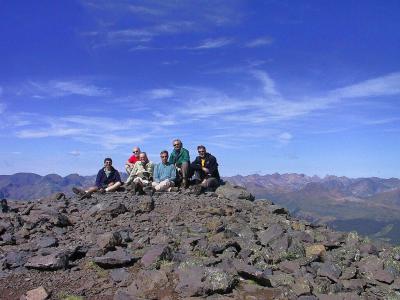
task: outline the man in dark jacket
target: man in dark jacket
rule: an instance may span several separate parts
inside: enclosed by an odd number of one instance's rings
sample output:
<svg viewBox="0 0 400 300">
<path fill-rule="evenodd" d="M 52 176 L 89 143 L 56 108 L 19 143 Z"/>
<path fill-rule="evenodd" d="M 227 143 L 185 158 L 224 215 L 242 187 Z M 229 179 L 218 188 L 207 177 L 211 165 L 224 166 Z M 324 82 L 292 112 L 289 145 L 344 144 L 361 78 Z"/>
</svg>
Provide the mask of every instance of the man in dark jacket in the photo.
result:
<svg viewBox="0 0 400 300">
<path fill-rule="evenodd" d="M 204 189 L 208 191 L 214 191 L 218 186 L 220 181 L 220 177 L 218 169 L 218 165 L 217 161 L 215 157 L 209 153 L 207 153 L 205 146 L 201 145 L 197 147 L 197 149 L 199 154 L 196 158 L 191 164 L 191 168 L 195 173 L 194 178 L 200 182 L 200 186 Z"/>
<path fill-rule="evenodd" d="M 112 158 L 105 158 L 104 163 L 104 168 L 100 169 L 97 174 L 95 186 L 91 187 L 86 190 L 81 189 L 73 186 L 72 191 L 76 194 L 82 196 L 80 199 L 89 198 L 93 192 L 99 191 L 101 193 L 112 192 L 117 190 L 121 185 L 121 178 L 119 173 L 112 165 Z"/>
</svg>

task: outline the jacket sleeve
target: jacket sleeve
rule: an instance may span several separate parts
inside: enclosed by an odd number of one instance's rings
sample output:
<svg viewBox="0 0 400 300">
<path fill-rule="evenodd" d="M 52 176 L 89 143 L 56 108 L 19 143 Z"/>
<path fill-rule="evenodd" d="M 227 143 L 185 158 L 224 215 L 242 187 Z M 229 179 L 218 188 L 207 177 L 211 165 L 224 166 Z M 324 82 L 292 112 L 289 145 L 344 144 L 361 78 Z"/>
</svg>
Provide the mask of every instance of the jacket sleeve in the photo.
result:
<svg viewBox="0 0 400 300">
<path fill-rule="evenodd" d="M 147 171 L 148 172 L 149 172 L 151 177 L 153 177 L 154 169 L 154 164 L 151 162 L 149 162 L 147 168 L 146 167 Z"/>
<path fill-rule="evenodd" d="M 218 165 L 217 161 L 215 157 L 211 155 L 209 161 L 208 167 L 210 175 L 211 174 L 213 174 L 217 169 Z"/>
<path fill-rule="evenodd" d="M 197 171 L 202 169 L 200 159 L 199 157 L 195 157 L 197 158 L 192 162 L 190 166 L 192 169 Z"/>
<path fill-rule="evenodd" d="M 189 162 L 190 164 L 190 158 L 189 151 L 186 149 L 185 148 L 182 152 L 182 155 L 180 160 L 183 162 Z"/>
<path fill-rule="evenodd" d="M 168 162 L 171 164 L 174 164 L 175 163 L 174 160 L 175 155 L 174 152 L 170 152 L 172 153 L 170 154 Z"/>
<path fill-rule="evenodd" d="M 115 182 L 122 182 L 119 171 L 117 170 L 115 170 Z"/>
<path fill-rule="evenodd" d="M 101 180 L 102 182 L 102 170 L 99 170 L 98 175 L 97 173 L 95 185 L 98 187 L 102 187 Z"/>
<path fill-rule="evenodd" d="M 176 169 L 173 165 L 169 165 L 171 166 L 170 171 L 170 176 L 169 180 L 171 181 L 175 181 L 176 177 Z"/>
</svg>

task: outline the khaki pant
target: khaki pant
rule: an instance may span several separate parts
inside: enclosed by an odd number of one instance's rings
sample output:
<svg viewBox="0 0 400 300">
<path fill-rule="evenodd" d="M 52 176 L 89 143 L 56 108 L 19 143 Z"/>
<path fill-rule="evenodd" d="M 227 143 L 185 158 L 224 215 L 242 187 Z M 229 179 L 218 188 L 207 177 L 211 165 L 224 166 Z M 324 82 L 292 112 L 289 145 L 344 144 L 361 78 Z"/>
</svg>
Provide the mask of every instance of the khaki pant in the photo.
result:
<svg viewBox="0 0 400 300">
<path fill-rule="evenodd" d="M 133 179 L 133 182 L 138 185 L 142 186 L 146 186 L 148 185 L 150 181 L 145 179 L 139 178 L 141 177 L 137 177 Z"/>
<path fill-rule="evenodd" d="M 157 191 L 167 191 L 169 188 L 174 186 L 174 182 L 169 180 L 170 179 L 165 179 L 165 180 L 158 183 L 156 182 L 152 182 L 152 184 L 153 188 Z"/>
</svg>

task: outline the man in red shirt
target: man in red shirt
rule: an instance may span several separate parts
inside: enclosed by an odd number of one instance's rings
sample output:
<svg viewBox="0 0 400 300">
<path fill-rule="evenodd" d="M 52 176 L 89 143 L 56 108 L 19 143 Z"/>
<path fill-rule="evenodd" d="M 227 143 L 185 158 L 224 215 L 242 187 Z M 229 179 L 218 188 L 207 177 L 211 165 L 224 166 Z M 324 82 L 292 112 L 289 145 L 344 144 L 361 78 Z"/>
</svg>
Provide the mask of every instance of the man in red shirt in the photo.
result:
<svg viewBox="0 0 400 300">
<path fill-rule="evenodd" d="M 133 148 L 133 155 L 129 158 L 125 164 L 125 169 L 128 175 L 130 175 L 131 172 L 135 163 L 138 161 L 140 161 L 139 156 L 141 152 L 140 148 L 136 146 L 136 147 Z"/>
</svg>

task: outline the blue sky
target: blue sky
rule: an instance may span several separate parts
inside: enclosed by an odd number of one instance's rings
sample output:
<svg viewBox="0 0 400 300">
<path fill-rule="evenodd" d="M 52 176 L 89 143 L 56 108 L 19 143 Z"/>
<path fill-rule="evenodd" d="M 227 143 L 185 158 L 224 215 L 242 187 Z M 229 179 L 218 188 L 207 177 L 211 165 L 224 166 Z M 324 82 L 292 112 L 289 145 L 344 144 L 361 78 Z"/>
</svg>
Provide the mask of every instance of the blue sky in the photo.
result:
<svg viewBox="0 0 400 300">
<path fill-rule="evenodd" d="M 100 168 L 104 157 L 111 156 L 116 167 L 121 170 L 133 147 L 138 144 L 157 163 L 161 149 L 172 150 L 171 139 L 180 138 L 194 160 L 197 145 L 202 144 L 218 158 L 222 175 L 285 172 L 325 175 L 400 177 L 400 1 L 110 1 L 1 1 L 0 6 L 0 140 L 0 174 L 24 172 L 92 175 Z"/>
</svg>

